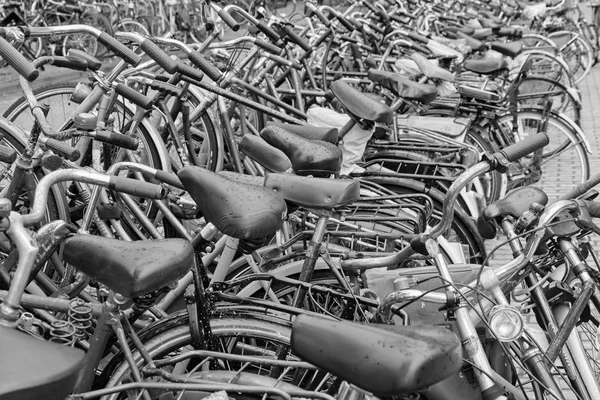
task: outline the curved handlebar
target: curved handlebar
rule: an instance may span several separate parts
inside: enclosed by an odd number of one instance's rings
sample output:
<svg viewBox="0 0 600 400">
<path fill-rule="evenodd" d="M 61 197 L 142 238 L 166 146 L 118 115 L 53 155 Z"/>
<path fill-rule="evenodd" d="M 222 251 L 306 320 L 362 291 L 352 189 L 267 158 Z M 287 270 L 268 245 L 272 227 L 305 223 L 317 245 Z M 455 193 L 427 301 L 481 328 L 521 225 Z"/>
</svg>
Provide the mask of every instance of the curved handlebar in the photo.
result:
<svg viewBox="0 0 600 400">
<path fill-rule="evenodd" d="M 129 48 L 112 36 L 98 29 L 91 26 L 79 24 L 72 25 L 68 25 L 45 27 L 27 27 L 28 35 L 31 37 L 45 37 L 59 35 L 57 36 L 78 33 L 86 33 L 91 35 L 117 55 L 131 65 L 136 66 L 141 62 L 141 57 Z"/>
<path fill-rule="evenodd" d="M 22 216 L 22 222 L 25 227 L 31 226 L 36 224 L 43 220 L 48 200 L 48 196 L 52 186 L 57 183 L 67 181 L 76 181 L 93 184 L 135 195 L 142 195 L 149 198 L 162 199 L 167 194 L 162 186 L 134 179 L 105 175 L 93 171 L 70 169 L 64 169 L 51 172 L 40 180 L 37 186 L 35 199 L 30 213 Z"/>
</svg>

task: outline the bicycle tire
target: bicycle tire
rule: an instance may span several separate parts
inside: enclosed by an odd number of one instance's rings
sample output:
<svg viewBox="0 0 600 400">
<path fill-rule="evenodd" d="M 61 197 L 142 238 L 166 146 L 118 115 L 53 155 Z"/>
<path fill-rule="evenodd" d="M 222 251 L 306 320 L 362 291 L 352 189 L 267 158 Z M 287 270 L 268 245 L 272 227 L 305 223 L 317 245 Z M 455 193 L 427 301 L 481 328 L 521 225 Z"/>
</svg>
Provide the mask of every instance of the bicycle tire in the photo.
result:
<svg viewBox="0 0 600 400">
<path fill-rule="evenodd" d="M 261 316 L 255 313 L 240 313 L 235 316 L 224 315 L 210 320 L 213 335 L 219 342 L 219 350 L 231 353 L 235 350 L 236 354 L 244 354 L 245 348 L 252 342 L 252 355 L 266 350 L 272 357 L 278 346 L 288 346 L 291 334 L 291 327 L 289 321 Z M 160 321 L 139 333 L 140 339 L 149 353 L 153 358 L 168 354 L 170 355 L 193 348 L 188 316 L 186 312 L 180 312 Z M 94 387 L 97 388 L 113 386 L 127 378 L 129 367 L 122 353 L 118 353 L 112 358 L 96 381 Z M 227 362 L 226 369 L 235 370 L 238 366 L 233 362 Z M 134 358 L 140 366 L 142 361 L 139 353 L 134 352 Z M 105 400 L 119 398 L 114 395 L 105 397 Z M 253 371 L 268 373 L 268 370 Z M 264 350 L 259 344 L 265 345 Z"/>
<path fill-rule="evenodd" d="M 572 82 L 575 86 L 582 81 L 585 76 L 589 73 L 593 64 L 593 49 L 586 39 L 578 33 L 569 31 L 551 32 L 548 36 L 551 40 L 555 41 L 561 50 L 560 55 L 569 67 Z M 565 36 L 570 38 L 565 41 Z M 559 44 L 565 42 L 563 46 Z"/>
<path fill-rule="evenodd" d="M 140 124 L 136 132 L 140 144 L 135 152 L 121 153 L 111 146 L 103 146 L 104 154 L 108 154 L 112 157 L 104 159 L 104 167 L 108 168 L 116 159 L 131 157 L 137 162 L 141 162 L 159 170 L 170 170 L 170 166 L 164 145 L 156 132 L 151 132 L 152 128 L 147 121 Z M 68 100 L 78 84 L 71 82 L 69 83 L 55 83 L 34 90 L 34 94 L 39 102 L 48 102 L 52 104 L 48 118 L 49 123 L 57 130 L 67 128 L 73 122 L 69 122 L 72 114 L 79 105 Z M 25 97 L 20 97 L 5 112 L 6 117 L 15 121 L 21 126 L 30 127 L 33 121 L 28 111 L 28 106 Z M 126 104 L 118 100 L 112 114 L 115 118 L 115 127 L 121 131 L 126 131 L 126 124 L 133 114 Z M 82 201 L 76 193 L 70 196 L 71 221 L 78 221 L 82 216 Z M 156 209 L 152 207 L 146 207 L 140 203 L 148 216 L 156 214 Z M 136 232 L 132 237 L 142 239 L 139 235 L 140 229 L 132 229 L 129 233 Z M 130 218 L 123 221 L 131 221 L 131 215 L 127 214 Z"/>
<path fill-rule="evenodd" d="M 69 220 L 69 211 L 65 201 L 64 192 L 59 186 L 53 186 L 49 196 L 44 220 L 39 225 L 58 219 Z M 0 144 L 7 146 L 22 154 L 26 145 L 23 140 L 25 134 L 4 119 L 0 120 Z M 23 209 L 15 208 L 14 211 L 21 212 L 26 212 L 31 205 L 28 198 L 24 197 L 27 193 L 23 193 L 20 197 Z M 45 174 L 41 167 L 35 167 L 33 171 L 36 181 L 39 181 Z M 0 163 L 0 175 L 4 177 L 6 169 L 11 167 L 3 163 Z M 2 187 L 6 186 L 2 183 Z"/>
<path fill-rule="evenodd" d="M 517 61 L 529 58 L 532 62 L 529 72 L 532 74 L 544 76 L 562 83 L 568 87 L 575 87 L 572 78 L 572 72 L 564 60 L 559 56 L 546 51 L 533 48 L 523 51 L 516 59 Z"/>
<path fill-rule="evenodd" d="M 578 125 L 580 125 L 581 111 L 581 102 L 576 90 L 570 88 L 559 82 L 543 76 L 528 75 L 522 79 L 517 87 L 519 95 L 519 104 L 521 108 L 543 107 L 547 100 L 552 100 L 552 110 L 557 113 L 561 113 L 567 116 Z"/>
<path fill-rule="evenodd" d="M 49 124 L 56 130 L 63 128 L 65 121 L 68 121 L 79 104 L 72 101 L 70 99 L 78 83 L 74 82 L 66 82 L 62 83 L 53 83 L 34 89 L 33 94 L 40 103 L 50 102 L 50 111 L 47 117 Z M 149 154 L 149 165 L 157 169 L 169 169 L 164 160 L 167 158 L 162 154 L 161 145 L 157 144 L 157 139 L 148 131 L 148 127 L 141 123 L 139 131 L 136 133 L 140 139 L 141 145 L 140 151 Z M 25 97 L 21 96 L 10 105 L 3 114 L 4 118 L 11 122 L 24 131 L 29 131 L 33 125 L 33 118 L 29 112 L 28 104 Z M 133 112 L 122 101 L 116 101 L 116 115 L 115 126 L 119 128 L 123 127 L 127 118 L 131 117 Z M 128 114 L 123 117 L 118 117 L 124 113 Z"/>
<path fill-rule="evenodd" d="M 541 179 L 535 183 L 542 186 L 552 201 L 561 195 L 560 182 L 567 182 L 574 184 L 583 182 L 589 178 L 590 168 L 587 140 L 580 128 L 567 118 L 559 114 L 549 113 L 546 132 L 550 138 L 550 144 L 543 149 L 541 166 L 542 170 Z M 540 124 L 544 119 L 542 111 L 538 109 L 518 110 L 518 138 L 512 137 L 512 115 L 508 113 L 496 117 L 495 122 L 500 135 L 510 140 L 509 144 L 513 143 L 538 132 Z M 518 172 L 526 175 L 529 167 L 528 162 L 530 158 L 524 156 L 519 163 L 515 163 L 519 168 Z M 515 183 L 509 183 L 513 188 Z"/>
<path fill-rule="evenodd" d="M 191 152 L 193 148 L 196 151 L 195 160 L 200 162 L 196 166 L 202 167 L 214 171 L 220 171 L 223 167 L 225 153 L 222 133 L 214 115 L 212 109 L 210 109 L 199 115 L 195 120 L 191 121 L 191 130 L 192 142 L 188 144 L 188 152 Z M 169 155 L 172 170 L 178 170 L 182 165 L 179 159 L 179 154 L 177 149 L 169 138 L 172 133 L 167 132 L 162 134 L 165 142 L 166 150 Z M 189 88 L 187 95 L 191 115 L 196 107 L 208 96 L 208 92 L 199 88 L 193 86 Z M 151 116 L 150 121 L 157 129 L 161 129 L 162 121 Z M 181 113 L 178 113 L 175 123 L 182 130 L 181 117 Z M 160 68 L 156 66 L 151 69 L 152 72 L 159 73 L 165 72 Z M 167 96 L 165 102 L 170 108 L 173 99 Z M 176 134 L 183 135 L 183 130 Z M 193 164 L 194 160 L 189 160 Z"/>
<path fill-rule="evenodd" d="M 497 171 L 493 171 L 477 179 L 478 187 L 474 187 L 475 191 L 479 190 L 488 204 L 501 198 L 506 192 L 506 178 Z M 468 129 L 465 138 L 465 143 L 475 146 L 481 154 L 493 152 L 497 149 L 489 138 L 485 130 L 475 124 L 471 124 Z M 425 111 L 423 115 L 447 117 L 456 117 L 455 110 L 441 109 L 433 108 Z"/>
<path fill-rule="evenodd" d="M 148 28 L 141 23 L 135 20 L 131 19 L 123 19 L 118 22 L 117 28 L 119 31 L 130 32 L 138 33 L 142 35 L 150 35 Z"/>
</svg>

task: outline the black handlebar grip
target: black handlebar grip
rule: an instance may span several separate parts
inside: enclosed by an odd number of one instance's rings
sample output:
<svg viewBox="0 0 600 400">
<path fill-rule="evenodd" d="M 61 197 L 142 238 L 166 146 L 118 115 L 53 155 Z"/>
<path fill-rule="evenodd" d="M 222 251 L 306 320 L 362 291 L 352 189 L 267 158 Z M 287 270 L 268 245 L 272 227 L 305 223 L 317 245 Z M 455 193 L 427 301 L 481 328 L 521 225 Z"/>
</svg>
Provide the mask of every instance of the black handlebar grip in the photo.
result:
<svg viewBox="0 0 600 400">
<path fill-rule="evenodd" d="M 201 81 L 204 77 L 204 73 L 198 69 L 192 67 L 182 62 L 178 62 L 177 69 L 178 72 L 186 76 L 196 80 Z"/>
<path fill-rule="evenodd" d="M 185 189 L 182 183 L 176 174 L 171 173 L 161 170 L 157 170 L 156 175 L 155 173 L 155 178 L 169 185 L 176 187 L 180 189 L 185 190 Z"/>
<path fill-rule="evenodd" d="M 322 35 L 318 37 L 313 46 L 314 48 L 318 48 L 323 42 L 325 42 L 334 31 L 333 32 L 333 28 L 328 28 L 326 31 L 321 34 Z"/>
<path fill-rule="evenodd" d="M 16 160 L 17 156 L 17 152 L 13 149 L 9 147 L 1 145 L 0 146 L 0 162 L 11 164 Z"/>
<path fill-rule="evenodd" d="M 354 25 L 355 29 L 361 31 L 363 28 L 363 23 L 355 19 L 348 17 L 345 18 L 350 22 L 350 23 Z"/>
<path fill-rule="evenodd" d="M 116 146 L 124 148 L 131 150 L 137 150 L 139 143 L 138 139 L 127 135 L 118 133 L 101 131 L 97 131 L 93 136 L 94 140 L 96 140 Z"/>
<path fill-rule="evenodd" d="M 222 8 L 218 11 L 218 13 L 219 17 L 235 32 L 237 32 L 240 28 L 240 24 L 226 11 Z"/>
<path fill-rule="evenodd" d="M 40 139 L 44 144 L 47 148 L 56 154 L 71 161 L 77 161 L 80 157 L 80 151 L 62 142 L 52 138 L 44 138 Z"/>
<path fill-rule="evenodd" d="M 549 139 L 546 133 L 539 133 L 532 136 L 530 136 L 521 141 L 509 146 L 505 148 L 500 151 L 509 162 L 513 162 L 549 144 Z"/>
<path fill-rule="evenodd" d="M 282 25 L 281 29 L 285 34 L 285 36 L 289 38 L 291 41 L 295 43 L 306 52 L 311 51 L 312 49 L 310 45 L 302 38 L 299 36 L 294 32 L 292 27 L 286 25 Z"/>
<path fill-rule="evenodd" d="M 382 10 L 380 8 L 376 7 L 368 1 L 361 3 L 373 13 L 379 17 L 382 22 L 387 22 L 389 19 L 388 15 Z"/>
<path fill-rule="evenodd" d="M 599 184 L 600 184 L 600 173 L 596 174 L 584 182 L 579 184 L 574 188 L 561 195 L 557 200 L 565 200 L 572 199 L 576 198 L 585 193 Z"/>
<path fill-rule="evenodd" d="M 140 45 L 141 49 L 153 60 L 167 72 L 173 75 L 177 70 L 177 62 L 173 59 L 157 45 L 149 39 L 145 39 Z"/>
<path fill-rule="evenodd" d="M 271 43 L 264 41 L 260 39 L 255 39 L 254 44 L 270 53 L 277 55 L 279 55 L 280 54 L 282 49 L 279 47 Z"/>
<path fill-rule="evenodd" d="M 593 218 L 600 218 L 600 202 L 591 201 L 589 200 L 582 201 L 585 205 L 588 211 L 589 215 Z"/>
<path fill-rule="evenodd" d="M 362 60 L 362 54 L 360 50 L 360 48 L 358 44 L 353 43 L 349 45 L 352 53 L 353 58 L 356 60 Z"/>
<path fill-rule="evenodd" d="M 523 30 L 519 29 L 511 28 L 500 28 L 496 33 L 497 36 L 506 37 L 508 37 L 521 38 L 523 34 Z"/>
<path fill-rule="evenodd" d="M 340 23 L 350 32 L 352 32 L 356 29 L 355 25 L 354 25 L 340 13 L 335 16 Z"/>
<path fill-rule="evenodd" d="M 30 82 L 34 81 L 39 75 L 39 71 L 16 49 L 5 39 L 0 36 L 0 57 L 6 61 L 20 75 Z"/>
<path fill-rule="evenodd" d="M 141 56 L 139 55 L 112 36 L 104 32 L 102 32 L 97 40 L 111 50 L 118 56 L 131 65 L 136 66 L 141 62 Z"/>
<path fill-rule="evenodd" d="M 128 100 L 141 107 L 147 110 L 151 108 L 153 100 L 134 89 L 129 87 L 124 84 L 120 83 L 116 85 L 115 90 L 118 94 L 124 97 Z"/>
<path fill-rule="evenodd" d="M 115 176 L 111 176 L 108 186 L 109 189 L 119 192 L 150 199 L 161 199 L 165 197 L 166 193 L 163 187 L 159 185 L 125 177 Z"/>
<path fill-rule="evenodd" d="M 265 21 L 261 20 L 256 26 L 259 30 L 265 34 L 268 38 L 274 42 L 278 42 L 281 38 L 279 34 L 269 27 Z"/>
<path fill-rule="evenodd" d="M 69 57 L 73 57 L 81 59 L 86 61 L 88 65 L 88 68 L 95 71 L 99 70 L 102 66 L 102 62 L 96 58 L 89 54 L 81 50 L 77 49 L 69 49 L 67 55 Z"/>
<path fill-rule="evenodd" d="M 165 93 L 178 98 L 182 96 L 183 90 L 180 88 L 171 84 L 158 80 L 154 80 L 148 85 L 152 88 L 161 92 L 161 93 Z"/>
<path fill-rule="evenodd" d="M 407 37 L 416 42 L 418 42 L 423 44 L 427 44 L 429 40 L 429 39 L 415 32 L 410 32 Z"/>
<path fill-rule="evenodd" d="M 197 67 L 207 76 L 212 80 L 216 82 L 220 80 L 223 74 L 209 61 L 198 52 L 192 51 L 188 56 L 189 60 Z"/>
<path fill-rule="evenodd" d="M 427 47 L 417 43 L 413 43 L 412 46 L 413 49 L 423 54 L 431 54 L 431 50 Z"/>
<path fill-rule="evenodd" d="M 371 12 L 376 13 L 377 9 L 377 8 L 368 1 L 364 1 L 366 2 L 362 2 L 362 5 L 371 11 Z"/>
<path fill-rule="evenodd" d="M 73 57 L 53 56 L 52 64 L 58 67 L 68 68 L 74 70 L 85 71 L 89 68 L 87 61 L 77 57 Z"/>
<path fill-rule="evenodd" d="M 338 38 L 342 41 L 344 41 L 357 44 L 361 42 L 358 39 L 350 37 L 350 36 L 343 35 Z"/>
<path fill-rule="evenodd" d="M 369 22 L 367 25 L 374 31 L 380 34 L 382 34 L 386 31 L 382 27 L 376 24 Z"/>
<path fill-rule="evenodd" d="M 406 23 L 405 17 L 400 15 L 390 15 L 389 18 L 393 21 L 403 24 Z"/>
</svg>

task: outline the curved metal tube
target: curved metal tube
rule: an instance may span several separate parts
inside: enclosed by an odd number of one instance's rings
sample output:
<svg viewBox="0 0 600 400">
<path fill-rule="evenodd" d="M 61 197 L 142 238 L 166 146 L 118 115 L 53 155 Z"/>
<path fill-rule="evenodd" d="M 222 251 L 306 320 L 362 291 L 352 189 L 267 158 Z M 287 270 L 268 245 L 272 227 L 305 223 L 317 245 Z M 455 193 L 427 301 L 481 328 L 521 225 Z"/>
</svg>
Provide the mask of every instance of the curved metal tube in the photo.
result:
<svg viewBox="0 0 600 400">
<path fill-rule="evenodd" d="M 110 176 L 104 175 L 96 172 L 85 170 L 80 170 L 69 169 L 54 171 L 47 175 L 39 181 L 37 188 L 33 206 L 30 213 L 22 216 L 22 222 L 25 227 L 35 225 L 43 220 L 48 200 L 48 196 L 51 186 L 59 182 L 72 180 L 104 186 L 108 186 L 110 181 Z"/>
</svg>

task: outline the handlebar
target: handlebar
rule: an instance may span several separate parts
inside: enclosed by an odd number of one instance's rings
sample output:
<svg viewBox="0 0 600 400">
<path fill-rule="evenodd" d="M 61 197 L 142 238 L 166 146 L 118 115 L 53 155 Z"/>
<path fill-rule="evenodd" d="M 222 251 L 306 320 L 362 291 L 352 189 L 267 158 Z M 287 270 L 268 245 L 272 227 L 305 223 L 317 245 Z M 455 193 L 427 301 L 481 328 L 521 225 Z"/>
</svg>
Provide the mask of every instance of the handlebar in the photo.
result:
<svg viewBox="0 0 600 400">
<path fill-rule="evenodd" d="M 588 200 L 581 200 L 577 203 L 584 207 L 592 218 L 600 218 L 600 202 L 596 202 Z"/>
<path fill-rule="evenodd" d="M 398 265 L 412 255 L 418 252 L 427 254 L 424 245 L 425 241 L 429 239 L 436 239 L 448 231 L 452 222 L 454 211 L 454 207 L 461 190 L 476 177 L 497 169 L 507 168 L 511 163 L 524 156 L 550 143 L 548 137 L 545 133 L 539 133 L 525 139 L 491 155 L 485 160 L 471 167 L 462 173 L 452 184 L 448 190 L 443 205 L 441 221 L 428 233 L 419 235 L 411 241 L 411 245 L 396 253 L 390 256 L 382 257 L 376 261 L 380 263 L 388 262 L 387 266 Z M 373 259 L 362 258 L 342 261 L 342 267 L 350 269 L 359 269 L 369 267 L 373 265 Z"/>
<path fill-rule="evenodd" d="M 577 198 L 579 196 L 585 193 L 600 183 L 600 172 L 586 181 L 578 185 L 572 189 L 560 196 L 558 200 L 564 200 Z"/>
<path fill-rule="evenodd" d="M 129 64 L 136 66 L 141 62 L 141 57 L 132 50 L 110 35 L 98 29 L 87 25 L 76 24 L 72 25 L 67 25 L 47 27 L 27 27 L 27 32 L 30 37 L 45 37 L 66 35 L 76 33 L 87 33 L 94 37 L 101 43 Z"/>
<path fill-rule="evenodd" d="M 200 53 L 181 41 L 172 38 L 156 37 L 152 40 L 158 44 L 173 46 L 181 50 L 187 55 L 189 60 L 212 80 L 216 82 L 221 79 L 222 73 L 208 60 Z"/>
<path fill-rule="evenodd" d="M 454 206 L 461 190 L 471 181 L 476 177 L 491 171 L 503 168 L 508 168 L 512 162 L 549 144 L 549 137 L 544 133 L 539 133 L 525 139 L 491 155 L 490 159 L 479 163 L 467 170 L 456 179 L 450 187 L 444 200 L 442 220 L 439 224 L 435 226 L 427 236 L 430 238 L 435 239 L 449 230 L 452 221 Z"/>
<path fill-rule="evenodd" d="M 21 220 L 24 227 L 32 226 L 42 221 L 44 217 L 46 208 L 48 201 L 48 196 L 52 186 L 57 183 L 67 181 L 77 181 L 102 186 L 111 189 L 137 196 L 141 196 L 154 199 L 161 199 L 165 197 L 166 193 L 162 186 L 129 178 L 110 176 L 87 170 L 65 169 L 52 172 L 42 178 L 37 185 L 35 199 L 30 213 L 22 216 Z"/>
<path fill-rule="evenodd" d="M 142 50 L 152 59 L 167 72 L 171 74 L 175 73 L 177 70 L 177 62 L 174 60 L 151 40 L 135 32 L 118 32 L 116 37 L 126 40 L 131 41 L 139 45 Z"/>
<path fill-rule="evenodd" d="M 515 279 L 516 275 L 528 266 L 542 240 L 546 238 L 547 231 L 539 228 L 529 239 L 523 253 L 506 265 L 494 268 L 494 274 L 500 283 Z M 594 217 L 600 217 L 600 202 L 573 200 L 560 200 L 546 208 L 540 217 L 537 225 L 541 227 L 550 226 L 557 216 L 565 212 L 577 213 L 585 219 L 585 212 Z M 394 304 L 419 299 L 424 302 L 445 304 L 447 300 L 445 293 L 427 292 L 415 289 L 410 289 L 391 293 L 382 301 L 378 311 L 379 315 L 388 320 L 391 318 L 391 308 Z M 478 310 L 469 310 L 469 316 L 474 324 L 478 324 L 480 319 L 479 314 L 487 309 L 491 308 L 494 304 L 486 299 L 481 299 Z M 462 295 L 466 295 L 474 289 L 482 289 L 481 282 L 477 279 L 468 283 L 458 290 Z"/>
</svg>

